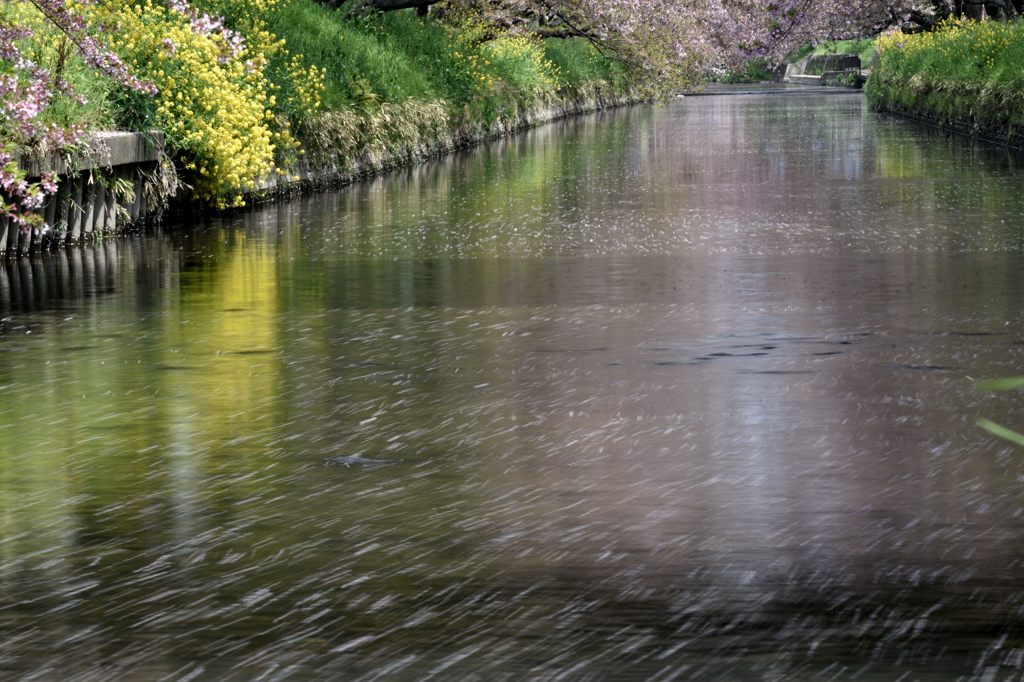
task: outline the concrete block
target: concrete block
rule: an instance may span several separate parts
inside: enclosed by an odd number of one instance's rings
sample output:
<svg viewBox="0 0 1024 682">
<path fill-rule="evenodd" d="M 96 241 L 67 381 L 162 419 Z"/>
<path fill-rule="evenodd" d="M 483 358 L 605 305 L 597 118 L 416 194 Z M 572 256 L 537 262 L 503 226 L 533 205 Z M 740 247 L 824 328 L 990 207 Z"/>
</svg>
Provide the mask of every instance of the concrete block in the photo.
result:
<svg viewBox="0 0 1024 682">
<path fill-rule="evenodd" d="M 31 156 L 23 158 L 22 162 L 30 178 L 37 177 L 44 171 L 55 171 L 61 175 L 97 168 L 115 168 L 120 166 L 154 162 L 158 160 L 163 146 L 163 133 L 156 131 L 146 133 L 130 132 L 99 132 L 93 134 L 87 144 L 91 150 L 83 159 L 73 159 L 70 165 L 66 159 L 58 155 L 51 155 L 41 158 Z"/>
</svg>

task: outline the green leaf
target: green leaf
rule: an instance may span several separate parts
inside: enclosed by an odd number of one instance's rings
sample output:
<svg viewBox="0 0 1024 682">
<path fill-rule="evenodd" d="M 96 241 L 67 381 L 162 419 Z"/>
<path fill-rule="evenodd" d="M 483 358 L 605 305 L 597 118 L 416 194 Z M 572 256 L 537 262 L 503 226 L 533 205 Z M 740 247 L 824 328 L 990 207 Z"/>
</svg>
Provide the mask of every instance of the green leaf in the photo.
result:
<svg viewBox="0 0 1024 682">
<path fill-rule="evenodd" d="M 994 435 L 1009 441 L 1020 446 L 1024 446 L 1024 435 L 1013 430 L 1000 425 L 987 419 L 981 418 L 975 423 L 979 426 Z"/>
<path fill-rule="evenodd" d="M 981 390 L 1004 391 L 1024 388 L 1024 377 L 1015 377 L 1013 378 L 998 379 L 979 382 L 975 386 Z"/>
</svg>

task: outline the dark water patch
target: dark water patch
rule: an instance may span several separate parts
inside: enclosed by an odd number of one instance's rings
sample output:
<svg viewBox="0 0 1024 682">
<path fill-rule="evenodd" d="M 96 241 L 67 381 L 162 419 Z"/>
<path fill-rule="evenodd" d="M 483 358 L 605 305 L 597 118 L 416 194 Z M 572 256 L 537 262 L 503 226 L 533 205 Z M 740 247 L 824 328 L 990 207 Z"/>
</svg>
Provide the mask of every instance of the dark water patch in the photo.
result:
<svg viewBox="0 0 1024 682">
<path fill-rule="evenodd" d="M 1005 332 L 970 331 L 943 331 L 935 333 L 944 336 L 975 337 L 996 336 L 1005 336 Z"/>
<path fill-rule="evenodd" d="M 699 357 L 692 360 L 669 360 L 653 361 L 646 364 L 654 366 L 672 367 L 673 366 L 687 366 L 700 365 L 704 361 L 712 359 Z"/>
<path fill-rule="evenodd" d="M 725 358 L 729 357 L 733 358 L 756 357 L 763 357 L 771 355 L 770 353 L 758 351 L 759 352 L 745 353 L 713 352 L 703 357 L 712 358 Z"/>
<path fill-rule="evenodd" d="M 851 345 L 855 342 L 847 339 L 840 340 L 826 339 L 798 339 L 796 340 L 792 340 L 791 343 L 803 345 L 811 344 L 812 345 Z"/>
<path fill-rule="evenodd" d="M 750 370 L 744 369 L 739 371 L 740 374 L 757 375 L 798 375 L 815 374 L 816 370 Z"/>
<path fill-rule="evenodd" d="M 399 460 L 373 458 L 360 455 L 338 455 L 325 458 L 325 463 L 334 466 L 338 466 L 346 468 L 374 468 L 398 463 Z"/>
<path fill-rule="evenodd" d="M 895 363 L 890 366 L 894 368 L 915 371 L 922 371 L 926 372 L 931 371 L 954 371 L 959 368 L 954 367 L 932 364 Z"/>
</svg>

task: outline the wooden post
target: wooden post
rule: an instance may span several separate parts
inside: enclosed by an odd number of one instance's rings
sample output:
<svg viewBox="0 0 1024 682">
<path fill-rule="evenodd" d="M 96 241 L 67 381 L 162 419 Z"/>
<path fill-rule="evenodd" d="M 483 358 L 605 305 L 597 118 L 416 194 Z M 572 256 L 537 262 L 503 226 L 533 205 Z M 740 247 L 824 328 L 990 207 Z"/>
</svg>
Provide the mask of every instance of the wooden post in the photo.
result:
<svg viewBox="0 0 1024 682">
<path fill-rule="evenodd" d="M 15 251 L 16 255 L 23 255 L 27 252 L 29 240 L 31 235 L 30 231 L 25 225 L 15 227 Z"/>
<path fill-rule="evenodd" d="M 69 184 L 72 180 L 69 176 L 60 181 L 55 199 L 55 216 L 54 221 L 51 225 L 53 241 L 57 244 L 63 244 L 67 239 L 70 216 L 70 207 L 71 188 Z"/>
<path fill-rule="evenodd" d="M 115 191 L 111 188 L 104 188 L 104 206 L 102 227 L 101 234 L 110 234 L 115 231 L 116 217 L 116 196 Z"/>
<path fill-rule="evenodd" d="M 9 271 L 9 262 L 0 257 L 0 309 L 7 310 L 11 310 L 12 297 L 11 296 L 11 285 Z"/>
<path fill-rule="evenodd" d="M 43 213 L 46 226 L 51 230 L 52 230 L 56 222 L 57 216 L 58 198 L 58 194 L 52 194 L 46 200 Z"/>
<path fill-rule="evenodd" d="M 67 236 L 67 243 L 72 244 L 78 242 L 82 235 L 84 218 L 83 174 L 79 174 L 70 179 L 72 185 L 69 189 L 69 206 Z"/>
<path fill-rule="evenodd" d="M 6 217 L 0 217 L 0 256 L 6 255 L 8 248 L 8 237 L 10 230 L 9 219 Z"/>
<path fill-rule="evenodd" d="M 135 169 L 132 174 L 133 182 L 134 194 L 132 203 L 129 209 L 129 217 L 130 221 L 134 222 L 138 220 L 142 217 L 141 208 L 142 204 L 143 178 L 141 170 Z"/>
<path fill-rule="evenodd" d="M 94 181 L 90 190 L 92 197 L 92 221 L 87 226 L 88 230 L 88 234 L 101 233 L 103 229 L 104 214 L 106 209 L 106 189 L 100 182 Z"/>
</svg>

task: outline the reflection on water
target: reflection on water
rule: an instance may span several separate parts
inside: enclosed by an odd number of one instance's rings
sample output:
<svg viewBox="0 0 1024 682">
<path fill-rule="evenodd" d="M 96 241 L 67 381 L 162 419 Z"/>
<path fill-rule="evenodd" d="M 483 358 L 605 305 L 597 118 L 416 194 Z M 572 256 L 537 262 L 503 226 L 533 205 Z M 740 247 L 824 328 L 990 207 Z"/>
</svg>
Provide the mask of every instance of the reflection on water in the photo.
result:
<svg viewBox="0 0 1024 682">
<path fill-rule="evenodd" d="M 863 112 L 858 96 L 704 97 L 569 121 L 336 193 L 313 196 L 175 232 L 112 242 L 0 266 L 0 668 L 7 677 L 189 679 L 383 678 L 899 679 L 1013 678 L 1024 666 L 1024 456 L 973 427 L 978 415 L 1020 425 L 1018 395 L 979 393 L 975 379 L 1019 373 L 1023 352 L 1020 157 Z"/>
</svg>

